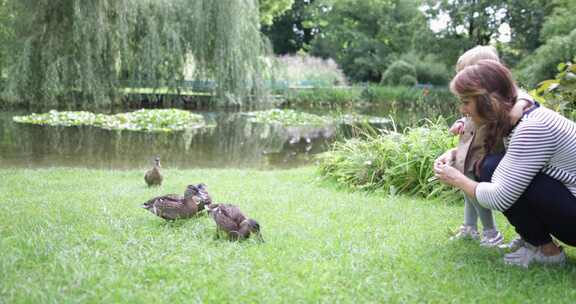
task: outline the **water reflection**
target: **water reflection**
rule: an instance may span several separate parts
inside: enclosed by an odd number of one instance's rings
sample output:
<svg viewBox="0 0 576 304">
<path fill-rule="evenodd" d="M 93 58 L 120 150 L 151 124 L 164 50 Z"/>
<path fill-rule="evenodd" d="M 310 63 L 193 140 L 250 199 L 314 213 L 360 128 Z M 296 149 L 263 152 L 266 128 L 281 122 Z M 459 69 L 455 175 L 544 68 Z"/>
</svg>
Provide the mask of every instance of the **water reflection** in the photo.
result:
<svg viewBox="0 0 576 304">
<path fill-rule="evenodd" d="M 113 131 L 90 127 L 54 127 L 12 123 L 12 116 L 30 114 L 22 111 L 0 113 L 0 167 L 39 167 L 62 166 L 123 169 L 148 167 L 154 155 L 161 155 L 164 167 L 179 168 L 214 168 L 247 167 L 253 168 L 292 167 L 312 162 L 314 154 L 325 151 L 334 140 L 338 131 L 335 125 L 321 128 L 302 128 L 294 127 L 284 128 L 280 126 L 252 123 L 247 121 L 247 116 L 237 112 L 196 112 L 203 115 L 208 122 L 215 121 L 217 127 L 170 133 L 149 133 L 129 131 Z M 307 109 L 307 111 L 325 115 L 329 113 L 324 109 Z M 362 112 L 376 115 L 372 108 Z M 417 119 L 410 117 L 411 122 Z M 387 116 L 385 112 L 379 116 Z"/>
</svg>

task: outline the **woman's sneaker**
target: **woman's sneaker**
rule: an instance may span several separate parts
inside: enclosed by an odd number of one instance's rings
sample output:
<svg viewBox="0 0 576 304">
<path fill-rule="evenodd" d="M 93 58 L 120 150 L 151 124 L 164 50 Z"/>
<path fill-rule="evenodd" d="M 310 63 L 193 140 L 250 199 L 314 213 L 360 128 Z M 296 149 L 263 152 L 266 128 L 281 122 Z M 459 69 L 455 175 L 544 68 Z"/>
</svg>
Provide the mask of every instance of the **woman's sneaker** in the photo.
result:
<svg viewBox="0 0 576 304">
<path fill-rule="evenodd" d="M 559 254 L 551 256 L 547 256 L 542 253 L 540 249 L 527 243 L 524 244 L 524 245 L 514 252 L 504 255 L 504 262 L 509 265 L 513 265 L 517 266 L 528 267 L 533 263 L 537 263 L 547 265 L 564 265 L 566 262 L 566 256 L 564 251 L 562 247 L 560 247 L 561 252 Z"/>
<path fill-rule="evenodd" d="M 480 246 L 485 247 L 490 247 L 488 248 L 496 247 L 503 243 L 504 239 L 503 235 L 498 231 L 495 229 L 491 229 L 489 230 L 485 230 L 483 231 L 483 235 L 480 241 Z"/>
<path fill-rule="evenodd" d="M 476 227 L 471 226 L 467 225 L 461 225 L 456 233 L 456 234 L 451 237 L 450 236 L 450 240 L 460 240 L 467 239 L 478 240 L 479 238 L 479 234 L 476 228 Z"/>
<path fill-rule="evenodd" d="M 525 241 L 519 236 L 517 237 L 508 243 L 499 245 L 498 248 L 512 252 L 517 250 L 526 245 Z"/>
</svg>

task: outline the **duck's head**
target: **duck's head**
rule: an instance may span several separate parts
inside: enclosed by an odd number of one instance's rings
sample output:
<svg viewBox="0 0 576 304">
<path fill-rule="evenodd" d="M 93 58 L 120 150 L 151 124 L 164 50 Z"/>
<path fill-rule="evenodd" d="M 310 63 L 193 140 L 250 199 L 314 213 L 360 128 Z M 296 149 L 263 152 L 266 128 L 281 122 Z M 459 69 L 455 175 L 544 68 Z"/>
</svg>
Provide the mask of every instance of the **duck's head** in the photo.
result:
<svg viewBox="0 0 576 304">
<path fill-rule="evenodd" d="M 194 185 L 188 185 L 184 193 L 184 197 L 187 198 L 192 198 L 198 196 L 199 190 L 198 192 L 198 188 Z"/>
<path fill-rule="evenodd" d="M 254 234 L 257 240 L 261 242 L 264 242 L 264 240 L 261 233 L 261 229 L 260 224 L 255 220 L 251 219 L 247 219 L 241 222 L 240 225 L 240 231 L 246 233 L 246 238 L 250 234 Z"/>
</svg>

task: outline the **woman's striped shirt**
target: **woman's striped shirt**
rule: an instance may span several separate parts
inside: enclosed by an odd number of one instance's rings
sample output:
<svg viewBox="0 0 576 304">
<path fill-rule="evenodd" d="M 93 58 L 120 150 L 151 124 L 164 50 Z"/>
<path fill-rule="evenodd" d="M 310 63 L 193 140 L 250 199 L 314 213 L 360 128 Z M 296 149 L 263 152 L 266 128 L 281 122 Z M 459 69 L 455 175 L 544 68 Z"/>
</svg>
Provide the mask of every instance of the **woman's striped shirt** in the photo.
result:
<svg viewBox="0 0 576 304">
<path fill-rule="evenodd" d="M 540 107 L 525 115 L 505 140 L 506 153 L 495 171 L 490 183 L 485 182 L 479 183 L 476 189 L 476 196 L 480 204 L 488 208 L 503 211 L 511 207 L 526 189 L 537 173 L 542 172 L 561 182 L 576 196 L 576 123 L 564 117 L 553 111 L 542 107 Z"/>
</svg>

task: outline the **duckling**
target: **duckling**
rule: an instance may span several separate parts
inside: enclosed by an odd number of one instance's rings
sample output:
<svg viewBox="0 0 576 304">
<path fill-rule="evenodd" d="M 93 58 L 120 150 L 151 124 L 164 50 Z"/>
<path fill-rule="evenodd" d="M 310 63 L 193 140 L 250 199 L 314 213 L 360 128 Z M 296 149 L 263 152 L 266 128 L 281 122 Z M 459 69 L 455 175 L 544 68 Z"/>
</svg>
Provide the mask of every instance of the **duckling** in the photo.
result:
<svg viewBox="0 0 576 304">
<path fill-rule="evenodd" d="M 200 183 L 196 185 L 196 186 L 198 190 L 199 202 L 200 202 L 198 206 L 199 210 L 200 211 L 204 210 L 205 206 L 207 206 L 213 204 L 213 203 L 212 199 L 207 190 L 207 186 L 203 183 Z"/>
<path fill-rule="evenodd" d="M 186 219 L 196 215 L 198 211 L 198 188 L 194 185 L 188 185 L 185 192 L 184 197 L 179 197 L 178 195 L 170 194 L 153 198 L 144 203 L 141 207 L 166 220 Z"/>
<path fill-rule="evenodd" d="M 258 241 L 265 242 L 260 231 L 260 226 L 258 222 L 245 216 L 236 205 L 228 204 L 211 204 L 207 206 L 208 213 L 212 216 L 217 226 L 216 233 L 216 238 L 219 238 L 221 230 L 225 232 L 230 240 L 243 240 L 248 238 L 252 233 L 255 234 Z"/>
<path fill-rule="evenodd" d="M 149 187 L 152 186 L 157 186 L 161 185 L 163 178 L 162 174 L 160 172 L 160 157 L 156 156 L 154 159 L 154 164 L 152 168 L 150 170 L 146 171 L 144 178 L 146 183 Z"/>
</svg>

